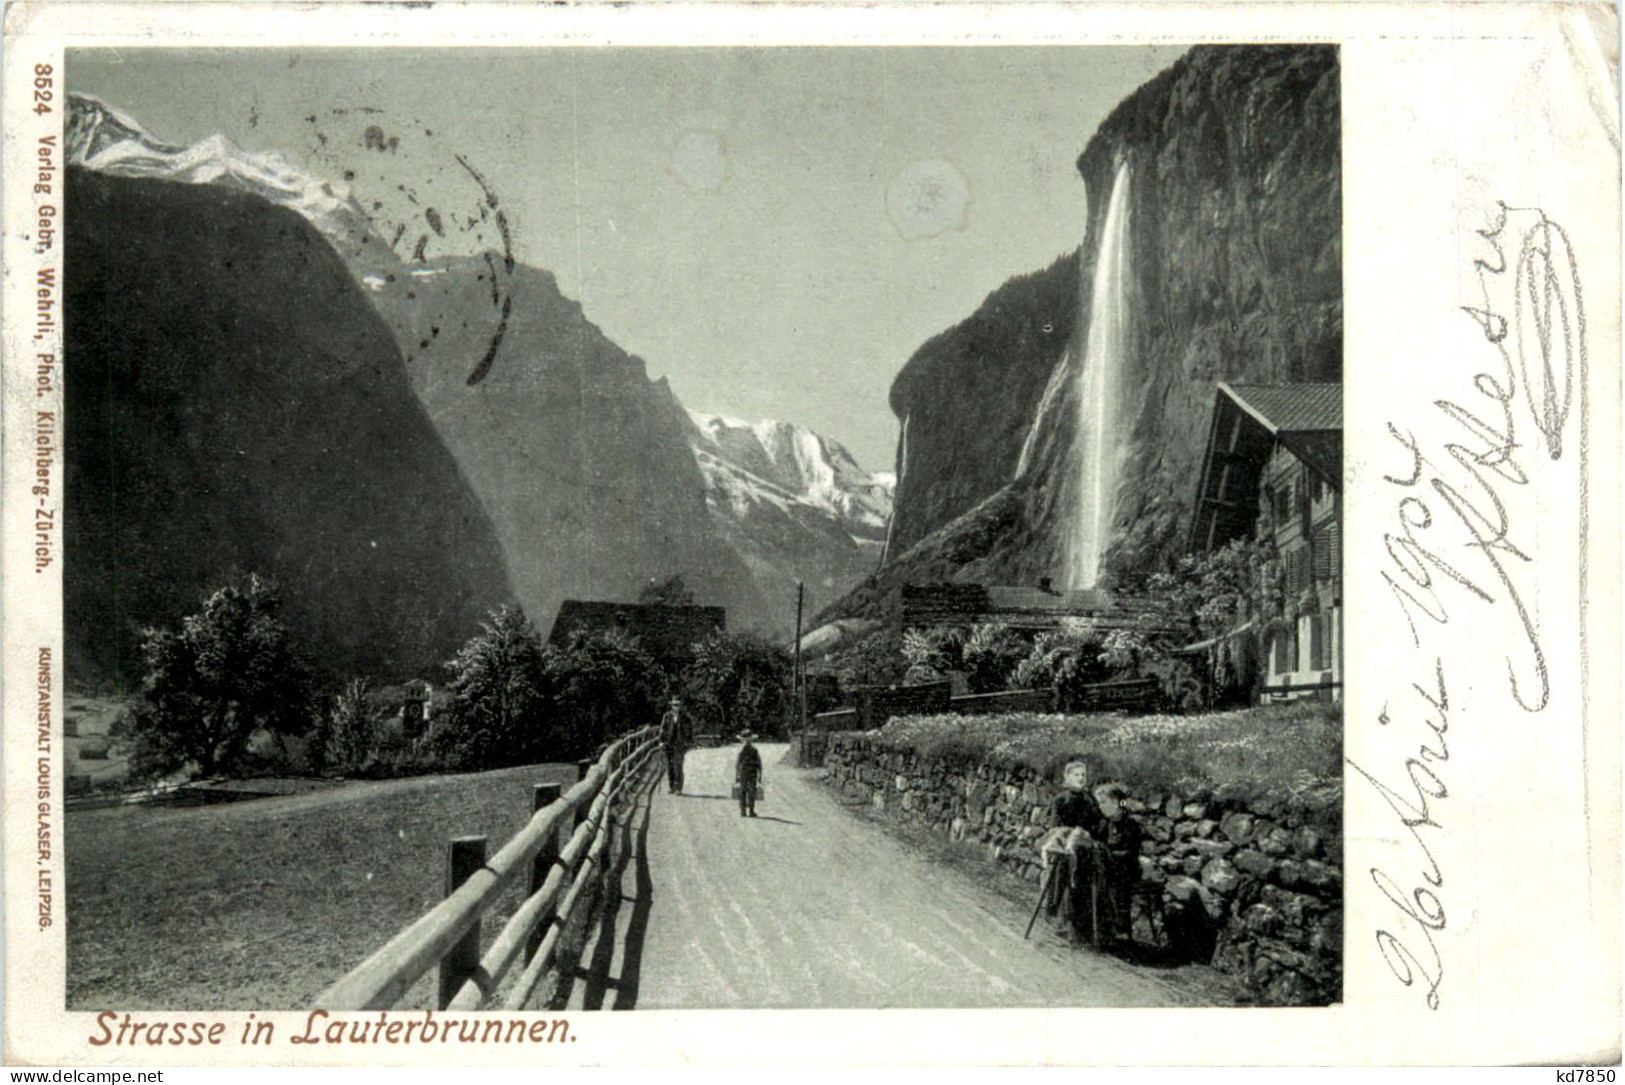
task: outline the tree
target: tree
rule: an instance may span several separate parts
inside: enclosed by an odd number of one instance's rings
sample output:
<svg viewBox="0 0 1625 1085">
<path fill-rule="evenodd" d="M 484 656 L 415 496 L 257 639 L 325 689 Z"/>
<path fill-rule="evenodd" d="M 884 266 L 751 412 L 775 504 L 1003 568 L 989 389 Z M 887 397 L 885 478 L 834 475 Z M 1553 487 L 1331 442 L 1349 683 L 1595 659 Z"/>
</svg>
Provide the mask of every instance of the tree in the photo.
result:
<svg viewBox="0 0 1625 1085">
<path fill-rule="evenodd" d="M 554 696 L 558 722 L 553 737 L 557 755 L 582 756 L 592 752 L 612 737 L 654 722 L 667 684 L 666 675 L 635 637 L 618 628 L 591 632 L 577 629 L 562 648 L 551 644 L 545 652 L 544 665 Z"/>
<path fill-rule="evenodd" d="M 431 739 L 434 748 L 457 767 L 494 767 L 523 763 L 536 758 L 545 746 L 549 691 L 539 636 L 521 609 L 505 605 L 490 613 L 480 632 L 470 639 L 448 665 L 454 674 L 449 686 L 450 700 Z"/>
<path fill-rule="evenodd" d="M 1240 538 L 1223 547 L 1181 558 L 1172 571 L 1155 573 L 1124 594 L 1137 594 L 1148 606 L 1143 613 L 1144 628 L 1115 630 L 1104 639 L 1100 660 L 1116 671 L 1157 679 L 1165 701 L 1173 709 L 1186 710 L 1203 707 L 1202 685 L 1190 658 L 1176 651 L 1187 643 L 1228 634 L 1248 620 L 1267 621 L 1280 617 L 1285 603 L 1280 564 L 1271 545 L 1253 540 Z"/>
<path fill-rule="evenodd" d="M 684 693 L 700 712 L 713 718 L 725 736 L 747 729 L 778 733 L 790 705 L 791 656 L 784 648 L 753 635 L 714 632 L 695 646 L 695 658 L 682 674 Z"/>
<path fill-rule="evenodd" d="M 382 720 L 382 711 L 371 699 L 369 682 L 366 678 L 352 679 L 336 698 L 333 708 L 327 719 L 324 737 L 323 758 L 327 764 L 343 769 L 356 769 L 364 763 L 377 744 L 379 726 Z"/>
<path fill-rule="evenodd" d="M 207 598 L 198 612 L 183 619 L 179 631 L 148 629 L 141 636 L 145 671 L 141 699 L 131 712 L 132 768 L 137 775 L 150 777 L 175 772 L 194 764 L 203 776 L 229 774 L 243 769 L 252 735 L 262 729 L 274 735 L 295 734 L 307 728 L 310 715 L 309 671 L 293 649 L 289 633 L 280 616 L 281 599 L 273 584 L 251 574 L 244 586 L 223 586 Z"/>
<path fill-rule="evenodd" d="M 694 593 L 686 587 L 681 573 L 677 573 L 664 581 L 651 580 L 640 592 L 638 602 L 643 605 L 676 606 L 692 606 L 695 602 Z"/>
</svg>

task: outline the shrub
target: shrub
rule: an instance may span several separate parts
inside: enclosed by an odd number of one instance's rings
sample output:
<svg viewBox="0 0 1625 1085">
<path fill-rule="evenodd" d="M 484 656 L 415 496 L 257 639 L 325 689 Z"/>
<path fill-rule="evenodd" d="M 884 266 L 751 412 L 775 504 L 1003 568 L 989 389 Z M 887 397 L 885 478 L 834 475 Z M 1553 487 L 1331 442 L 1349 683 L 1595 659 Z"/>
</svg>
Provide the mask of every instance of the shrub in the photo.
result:
<svg viewBox="0 0 1625 1085">
<path fill-rule="evenodd" d="M 1302 702 L 1220 713 L 1131 717 L 1018 713 L 972 717 L 954 715 L 902 717 L 891 721 L 875 735 L 881 747 L 912 750 L 927 758 L 1024 766 L 1045 779 L 1056 779 L 1061 766 L 1075 758 L 1089 762 L 1096 778 L 1115 778 L 1137 789 L 1160 790 L 1227 789 L 1242 799 L 1262 796 L 1334 806 L 1340 794 L 1342 757 L 1341 712 L 1339 706 Z"/>
<path fill-rule="evenodd" d="M 1104 665 L 1121 674 L 1153 679 L 1158 682 L 1163 707 L 1170 712 L 1196 711 L 1203 707 L 1203 686 L 1194 667 L 1187 658 L 1173 653 L 1174 644 L 1167 637 L 1153 637 L 1138 629 L 1120 629 L 1109 632 L 1103 640 L 1099 658 Z"/>
<path fill-rule="evenodd" d="M 964 631 L 955 627 L 935 627 L 928 629 L 909 629 L 902 634 L 901 655 L 907 667 L 902 680 L 908 684 L 920 684 L 946 679 L 951 672 L 963 670 Z"/>
<path fill-rule="evenodd" d="M 1111 676 L 1110 670 L 1102 660 L 1102 643 L 1100 635 L 1083 621 L 1069 618 L 1058 629 L 1042 632 L 1036 637 L 1027 656 L 1019 662 L 1012 677 L 1013 685 L 1030 689 L 1053 687 L 1060 692 L 1063 704 L 1073 703 L 1083 685 L 1107 681 Z"/>
<path fill-rule="evenodd" d="M 183 619 L 179 631 L 146 630 L 141 642 L 145 673 L 141 695 L 130 716 L 131 772 L 139 778 L 151 778 L 195 766 L 205 776 L 242 772 L 250 760 L 250 740 L 261 729 L 274 735 L 297 734 L 309 727 L 310 683 L 307 667 L 296 654 L 281 615 L 281 599 L 273 585 L 253 574 L 243 586 L 224 586 L 209 596 L 199 611 Z"/>
<path fill-rule="evenodd" d="M 973 626 L 965 639 L 962 651 L 963 666 L 971 693 L 994 692 L 1008 688 L 1020 663 L 1029 653 L 1030 645 L 1007 627 L 999 624 L 978 624 Z"/>
</svg>

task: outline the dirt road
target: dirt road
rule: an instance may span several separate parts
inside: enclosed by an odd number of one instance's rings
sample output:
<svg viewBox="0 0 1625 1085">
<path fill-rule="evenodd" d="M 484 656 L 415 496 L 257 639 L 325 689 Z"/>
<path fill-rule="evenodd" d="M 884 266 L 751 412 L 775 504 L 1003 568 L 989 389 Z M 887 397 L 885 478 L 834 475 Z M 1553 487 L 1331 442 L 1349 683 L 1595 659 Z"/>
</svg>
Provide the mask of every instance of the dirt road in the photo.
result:
<svg viewBox="0 0 1625 1085">
<path fill-rule="evenodd" d="M 886 831 L 855 816 L 817 781 L 818 772 L 777 765 L 786 747 L 763 745 L 767 793 L 755 819 L 742 818 L 729 796 L 734 749 L 696 750 L 688 754 L 685 795 L 668 795 L 663 780 L 633 821 L 633 849 L 607 929 L 588 945 L 580 977 L 569 993 L 569 1008 L 831 1008 L 1190 1005 L 1204 1001 L 1203 993 L 1164 974 L 1083 949 L 1071 950 L 1040 926 L 1023 942 L 1028 910 L 967 875 L 918 853 Z"/>
</svg>

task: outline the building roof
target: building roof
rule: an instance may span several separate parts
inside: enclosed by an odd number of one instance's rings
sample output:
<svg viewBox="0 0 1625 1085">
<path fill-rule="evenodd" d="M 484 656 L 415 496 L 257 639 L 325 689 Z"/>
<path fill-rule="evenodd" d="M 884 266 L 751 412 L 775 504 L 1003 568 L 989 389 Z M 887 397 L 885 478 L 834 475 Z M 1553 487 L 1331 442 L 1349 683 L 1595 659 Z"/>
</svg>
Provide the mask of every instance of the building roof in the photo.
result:
<svg viewBox="0 0 1625 1085">
<path fill-rule="evenodd" d="M 1342 384 L 1231 384 L 1220 381 L 1217 387 L 1275 436 L 1294 433 L 1342 431 Z"/>
<path fill-rule="evenodd" d="M 561 606 L 548 638 L 550 644 L 564 645 L 573 631 L 597 632 L 609 629 L 620 629 L 638 638 L 643 648 L 658 660 L 669 663 L 682 663 L 691 658 L 693 646 L 711 633 L 725 631 L 726 609 L 713 606 L 671 606 L 576 600 L 566 600 Z"/>
<path fill-rule="evenodd" d="M 1342 467 L 1341 384 L 1233 384 L 1218 382 L 1191 529 L 1191 546 L 1205 551 L 1250 533 L 1258 513 L 1258 478 L 1274 448 L 1282 446 L 1333 488 L 1341 492 Z"/>
<path fill-rule="evenodd" d="M 1341 492 L 1342 466 L 1342 436 L 1340 431 L 1315 433 L 1282 433 L 1279 438 L 1282 444 L 1324 479 L 1326 483 Z"/>
</svg>

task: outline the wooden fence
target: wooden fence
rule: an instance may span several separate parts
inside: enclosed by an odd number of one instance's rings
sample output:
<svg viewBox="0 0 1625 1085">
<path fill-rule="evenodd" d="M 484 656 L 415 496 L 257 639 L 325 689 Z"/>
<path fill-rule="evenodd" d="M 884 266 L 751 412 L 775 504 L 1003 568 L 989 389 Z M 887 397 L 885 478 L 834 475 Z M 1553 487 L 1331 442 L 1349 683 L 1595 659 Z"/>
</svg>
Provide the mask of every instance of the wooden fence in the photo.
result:
<svg viewBox="0 0 1625 1085">
<path fill-rule="evenodd" d="M 463 837 L 450 842 L 447 897 L 320 995 L 312 1008 L 335 1010 L 389 1009 L 432 967 L 439 966 L 439 1007 L 462 1011 L 489 1008 L 500 991 L 503 1009 L 523 1009 L 550 969 L 567 922 L 603 869 L 603 856 L 610 843 L 615 803 L 646 785 L 659 748 L 658 728 L 647 728 L 617 741 L 595 762 L 583 762 L 582 778 L 561 796 L 559 785 L 537 785 L 532 820 L 487 861 L 484 837 Z M 528 872 L 529 894 L 482 956 L 481 918 L 507 886 Z M 518 980 L 503 993 L 503 979 L 522 960 L 526 961 Z"/>
</svg>

